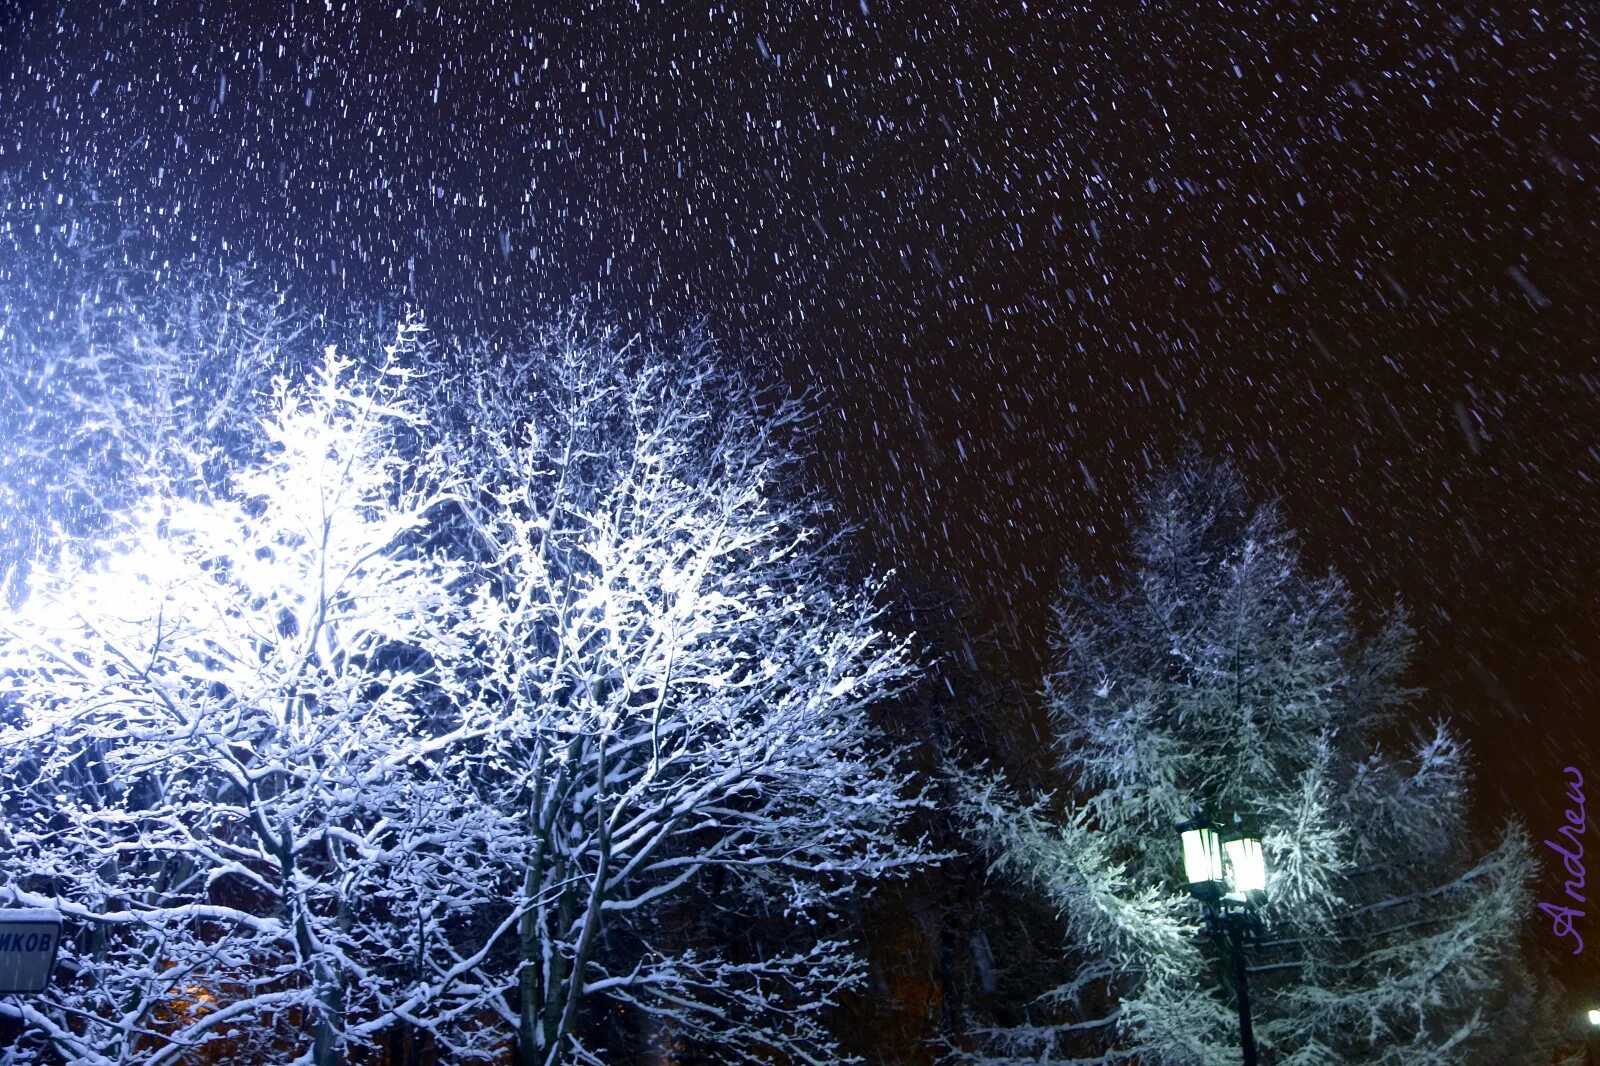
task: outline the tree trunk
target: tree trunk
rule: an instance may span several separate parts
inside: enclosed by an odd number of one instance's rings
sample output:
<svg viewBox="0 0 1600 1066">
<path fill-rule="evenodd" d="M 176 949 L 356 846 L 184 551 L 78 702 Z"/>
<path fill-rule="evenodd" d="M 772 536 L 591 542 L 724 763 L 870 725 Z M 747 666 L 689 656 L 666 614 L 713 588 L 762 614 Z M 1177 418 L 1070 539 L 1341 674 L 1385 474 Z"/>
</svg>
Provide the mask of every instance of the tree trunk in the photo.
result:
<svg viewBox="0 0 1600 1066">
<path fill-rule="evenodd" d="M 339 980 L 324 961 L 318 960 L 313 968 L 314 986 L 318 1008 L 313 1047 L 313 1066 L 339 1066 L 343 1059 L 343 1043 L 340 1032 L 343 1010 L 343 998 Z M 309 930 L 302 919 L 297 922 L 297 936 L 301 941 L 302 954 L 309 954 L 311 947 Z"/>
</svg>

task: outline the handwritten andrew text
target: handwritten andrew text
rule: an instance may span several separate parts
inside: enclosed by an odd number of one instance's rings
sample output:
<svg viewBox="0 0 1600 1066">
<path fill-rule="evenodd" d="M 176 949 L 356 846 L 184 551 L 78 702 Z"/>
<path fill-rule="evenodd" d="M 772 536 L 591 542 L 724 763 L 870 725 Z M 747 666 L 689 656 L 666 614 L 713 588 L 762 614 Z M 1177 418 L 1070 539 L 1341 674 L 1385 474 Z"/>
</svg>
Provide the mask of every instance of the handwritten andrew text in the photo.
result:
<svg viewBox="0 0 1600 1066">
<path fill-rule="evenodd" d="M 1565 812 L 1565 822 L 1555 834 L 1559 839 L 1545 839 L 1544 844 L 1562 857 L 1562 864 L 1568 877 L 1564 884 L 1566 898 L 1579 904 L 1585 904 L 1585 867 L 1583 862 L 1584 848 L 1580 838 L 1586 833 L 1586 817 L 1582 775 L 1576 768 L 1566 767 L 1563 772 L 1569 779 L 1566 795 L 1572 804 Z M 1574 925 L 1575 920 L 1584 918 L 1584 911 L 1571 907 L 1541 901 L 1537 906 L 1552 919 L 1552 932 L 1559 938 L 1571 937 L 1577 942 L 1573 955 L 1583 951 L 1583 940 Z"/>
</svg>

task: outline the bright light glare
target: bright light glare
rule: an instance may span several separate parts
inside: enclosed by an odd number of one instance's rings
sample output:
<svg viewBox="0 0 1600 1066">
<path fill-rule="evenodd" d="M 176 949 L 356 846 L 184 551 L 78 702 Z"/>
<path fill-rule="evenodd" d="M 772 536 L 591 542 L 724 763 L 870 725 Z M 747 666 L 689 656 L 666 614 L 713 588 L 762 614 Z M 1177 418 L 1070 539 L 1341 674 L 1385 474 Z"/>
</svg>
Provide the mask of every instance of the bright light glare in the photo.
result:
<svg viewBox="0 0 1600 1066">
<path fill-rule="evenodd" d="M 1263 851 L 1259 840 L 1247 837 L 1227 841 L 1223 844 L 1231 874 L 1232 893 L 1239 898 L 1246 898 L 1251 893 L 1265 893 L 1267 879 Z"/>
<path fill-rule="evenodd" d="M 1224 881 L 1224 872 L 1218 835 L 1213 827 L 1203 825 L 1183 830 L 1181 835 L 1186 876 L 1190 885 Z"/>
</svg>

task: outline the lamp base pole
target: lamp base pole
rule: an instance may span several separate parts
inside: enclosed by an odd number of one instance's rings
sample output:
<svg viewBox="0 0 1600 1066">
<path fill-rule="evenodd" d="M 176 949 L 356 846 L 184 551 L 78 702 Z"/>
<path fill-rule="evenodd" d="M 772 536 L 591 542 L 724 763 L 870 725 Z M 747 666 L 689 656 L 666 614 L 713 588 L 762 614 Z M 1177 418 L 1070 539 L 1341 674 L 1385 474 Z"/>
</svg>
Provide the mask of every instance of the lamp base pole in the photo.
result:
<svg viewBox="0 0 1600 1066">
<path fill-rule="evenodd" d="M 1257 1066 L 1258 1061 L 1250 1010 L 1242 931 L 1238 920 L 1227 920 L 1226 924 L 1233 967 L 1233 980 L 1238 1013 L 1244 1066 Z"/>
</svg>

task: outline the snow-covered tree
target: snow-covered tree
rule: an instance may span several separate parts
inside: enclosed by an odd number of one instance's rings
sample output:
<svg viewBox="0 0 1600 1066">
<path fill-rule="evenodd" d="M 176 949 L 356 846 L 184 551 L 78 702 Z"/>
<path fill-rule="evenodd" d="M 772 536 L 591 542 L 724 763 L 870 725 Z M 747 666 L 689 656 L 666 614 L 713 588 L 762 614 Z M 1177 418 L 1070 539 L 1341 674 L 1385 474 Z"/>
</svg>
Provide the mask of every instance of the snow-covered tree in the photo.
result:
<svg viewBox="0 0 1600 1066">
<path fill-rule="evenodd" d="M 172 384 L 171 402 L 106 422 L 114 463 L 85 482 L 100 508 L 93 522 L 39 551 L 0 625 L 0 905 L 57 907 L 68 921 L 57 983 L 44 997 L 0 1002 L 0 1015 L 25 1024 L 16 1060 L 152 1066 L 195 1059 L 332 1064 L 408 1033 L 453 1063 L 517 1052 L 525 1063 L 598 1062 L 618 1010 L 663 1043 L 698 1043 L 728 1061 L 835 1061 L 825 1013 L 863 969 L 833 912 L 842 898 L 931 857 L 903 828 L 923 800 L 867 716 L 913 677 L 911 649 L 880 625 L 879 585 L 847 580 L 841 551 L 789 445 L 804 418 L 795 404 L 766 402 L 697 344 L 648 350 L 566 321 L 500 361 L 484 355 L 417 377 L 416 329 L 407 325 L 380 370 L 364 370 L 332 353 L 309 374 L 256 385 L 266 359 L 246 360 L 225 411 L 262 411 L 259 426 L 191 419 L 181 377 L 160 372 L 74 393 L 77 410 L 118 412 L 117 398 Z"/>
<path fill-rule="evenodd" d="M 461 755 L 487 731 L 457 687 L 464 650 L 458 566 L 427 545 L 424 533 L 450 495 L 435 455 L 399 444 L 415 427 L 396 373 L 360 372 L 333 352 L 301 387 L 280 382 L 270 401 L 263 454 L 213 486 L 150 477 L 89 559 L 67 551 L 32 574 L 27 602 L 0 620 L 4 715 L 0 728 L 0 899 L 7 905 L 58 907 L 69 924 L 53 991 L 0 1004 L 28 1027 L 18 1061 L 164 1064 L 210 1053 L 241 1062 L 330 1063 L 397 1026 L 423 1024 L 456 1062 L 486 1051 L 497 984 L 482 976 L 492 928 L 475 944 L 461 935 L 471 916 L 492 910 L 509 929 L 509 910 L 487 890 L 485 858 L 515 829 L 479 798 Z M 404 329 L 390 361 L 402 359 L 411 332 Z"/>
<path fill-rule="evenodd" d="M 663 1040 L 697 1044 L 721 1061 L 839 1062 L 822 1016 L 862 973 L 850 944 L 811 929 L 842 897 L 930 857 L 901 828 L 921 799 L 869 723 L 868 711 L 902 688 L 915 667 L 906 645 L 880 627 L 876 585 L 851 584 L 789 445 L 802 414 L 792 403 L 767 403 L 696 342 L 661 350 L 567 322 L 498 357 L 481 356 L 454 393 L 458 468 L 472 472 L 464 515 L 479 561 L 467 630 L 482 668 L 472 694 L 501 725 L 479 762 L 484 791 L 524 827 L 523 845 L 500 855 L 514 875 L 510 898 L 520 917 L 517 1060 L 525 1065 L 606 1061 L 598 1036 L 584 1021 L 606 1003 L 644 1021 Z M 681 915 L 715 907 L 725 923 L 753 915 L 790 919 L 790 937 L 731 950 L 738 936 L 687 937 Z"/>
<path fill-rule="evenodd" d="M 1156 481 L 1143 499 L 1128 566 L 1111 582 L 1068 574 L 1054 622 L 1055 663 L 1044 688 L 1068 799 L 1021 799 L 993 772 L 956 771 L 958 814 L 999 872 L 1041 892 L 1061 914 L 1075 976 L 1034 1003 L 1032 1025 L 975 1033 L 957 1058 L 973 1062 L 1231 1064 L 1239 1061 L 1237 1019 L 1195 905 L 1185 894 L 1175 827 L 1196 813 L 1243 816 L 1262 835 L 1270 873 L 1265 933 L 1249 952 L 1256 1038 L 1268 1060 L 1286 1066 L 1340 1063 L 1461 1064 L 1486 1054 L 1506 1020 L 1489 1009 L 1526 910 L 1527 843 L 1514 826 L 1487 853 L 1473 851 L 1465 817 L 1469 786 L 1463 746 L 1442 724 L 1416 725 L 1418 694 L 1402 683 L 1411 637 L 1403 618 L 1391 615 L 1370 637 L 1356 632 L 1350 595 L 1338 578 L 1306 576 L 1292 539 L 1272 506 L 1250 507 L 1239 479 L 1229 468 L 1190 458 Z"/>
<path fill-rule="evenodd" d="M 72 542 L 82 549 L 156 481 L 190 484 L 220 475 L 255 451 L 268 390 L 262 387 L 300 348 L 283 298 L 235 273 L 220 277 L 134 269 L 118 251 L 118 209 L 80 191 L 74 201 L 17 206 L 0 175 L 0 434 L 8 443 L 0 456 L 0 568 L 0 595 L 18 596 L 30 561 Z"/>
</svg>

